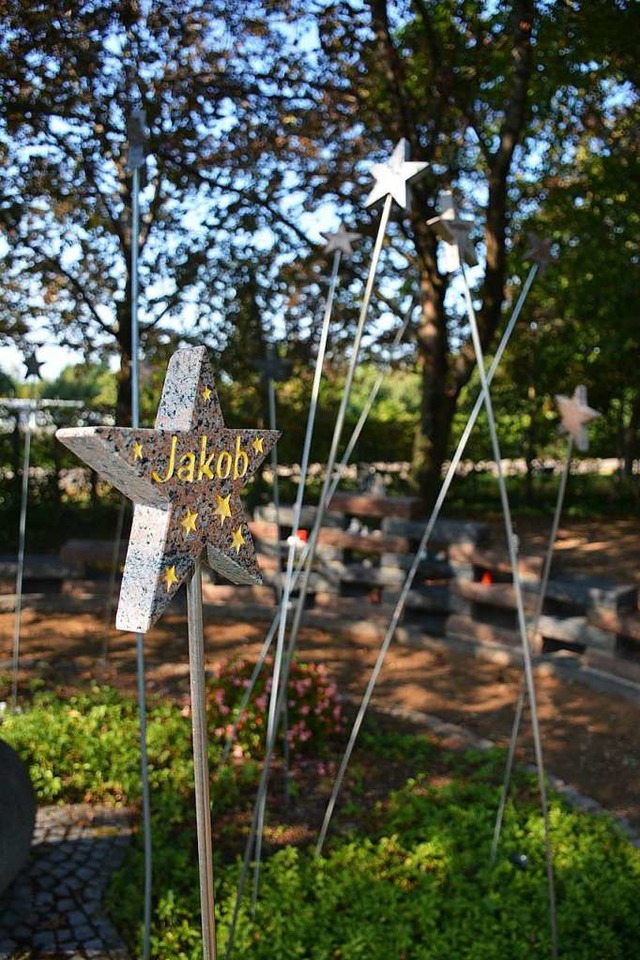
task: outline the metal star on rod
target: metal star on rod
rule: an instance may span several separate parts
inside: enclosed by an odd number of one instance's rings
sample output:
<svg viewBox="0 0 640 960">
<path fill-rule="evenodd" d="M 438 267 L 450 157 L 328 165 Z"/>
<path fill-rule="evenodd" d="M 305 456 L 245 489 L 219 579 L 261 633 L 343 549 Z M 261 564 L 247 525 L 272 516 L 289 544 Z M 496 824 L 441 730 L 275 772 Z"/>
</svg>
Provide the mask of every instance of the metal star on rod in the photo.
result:
<svg viewBox="0 0 640 960">
<path fill-rule="evenodd" d="M 402 137 L 396 146 L 390 159 L 384 164 L 372 164 L 371 171 L 376 183 L 365 202 L 366 207 L 370 206 L 390 194 L 397 203 L 404 209 L 408 209 L 410 205 L 409 183 L 415 181 L 424 175 L 429 164 L 421 161 L 409 162 L 409 143 Z"/>
<path fill-rule="evenodd" d="M 134 514 L 115 627 L 144 634 L 161 615 L 206 548 L 208 564 L 234 583 L 261 583 L 261 577 L 239 493 L 276 442 L 280 431 L 231 429 L 226 427 L 215 387 L 213 373 L 204 347 L 176 351 L 170 360 L 154 429 L 107 427 L 62 429 L 55 436 L 134 502 Z"/>
<path fill-rule="evenodd" d="M 40 373 L 40 369 L 44 364 L 44 362 L 38 360 L 34 351 L 31 355 L 26 358 L 23 362 L 26 368 L 26 378 L 33 377 L 38 379 L 42 379 L 42 374 Z"/>
<path fill-rule="evenodd" d="M 561 425 L 564 431 L 570 435 L 580 451 L 584 452 L 588 450 L 589 440 L 586 425 L 594 419 L 600 416 L 599 412 L 587 405 L 587 390 L 582 384 L 575 388 L 573 397 L 569 398 L 563 395 L 555 395 L 561 418 Z"/>
<path fill-rule="evenodd" d="M 323 253 L 330 253 L 339 252 L 345 257 L 350 257 L 354 254 L 352 244 L 363 236 L 360 233 L 347 231 L 342 223 L 336 232 L 321 233 L 322 237 L 327 241 L 323 249 Z"/>
<path fill-rule="evenodd" d="M 539 272 L 542 277 L 553 259 L 551 249 L 553 241 L 549 238 L 541 237 L 529 232 L 528 237 L 529 246 L 525 254 L 525 259 L 530 260 L 536 264 Z"/>
<path fill-rule="evenodd" d="M 439 202 L 440 214 L 436 217 L 430 219 L 426 222 L 446 244 L 445 249 L 444 268 L 446 272 L 454 272 L 460 266 L 460 259 L 470 267 L 476 266 L 478 262 L 473 244 L 469 235 L 474 221 L 458 219 L 452 195 L 448 190 L 439 194 Z"/>
<path fill-rule="evenodd" d="M 143 166 L 146 157 L 148 133 L 146 123 L 146 115 L 144 109 L 140 106 L 136 106 L 132 111 L 127 120 L 127 137 L 129 144 L 129 151 L 127 164 L 127 168 L 130 172 Z"/>
</svg>

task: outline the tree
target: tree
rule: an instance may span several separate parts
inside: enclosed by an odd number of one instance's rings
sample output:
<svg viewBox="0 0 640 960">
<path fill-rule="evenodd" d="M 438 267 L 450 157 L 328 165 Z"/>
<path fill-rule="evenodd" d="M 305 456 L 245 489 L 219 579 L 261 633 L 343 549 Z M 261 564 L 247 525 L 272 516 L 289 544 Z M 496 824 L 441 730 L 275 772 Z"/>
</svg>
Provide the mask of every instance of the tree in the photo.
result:
<svg viewBox="0 0 640 960">
<path fill-rule="evenodd" d="M 474 292 L 482 349 L 489 351 L 502 322 L 505 288 L 513 279 L 511 254 L 524 220 L 540 209 L 540 177 L 548 182 L 570 163 L 594 116 L 607 117 L 611 97 L 636 66 L 633 51 L 633 4 L 622 1 L 603 5 L 590 0 L 570 5 L 519 0 L 501 4 L 455 0 L 366 0 L 360 4 L 330 3 L 317 15 L 316 95 L 314 108 L 296 116 L 285 154 L 316 203 L 330 194 L 342 214 L 353 222 L 353 211 L 371 184 L 365 175 L 364 160 L 381 159 L 401 136 L 410 141 L 413 157 L 430 161 L 429 175 L 416 187 L 413 213 L 395 219 L 392 244 L 420 289 L 421 313 L 415 332 L 417 359 L 422 375 L 422 406 L 414 453 L 415 476 L 426 499 L 431 500 L 440 483 L 440 467 L 449 447 L 451 425 L 458 400 L 476 364 L 469 333 L 451 278 L 441 270 L 436 239 L 425 221 L 436 214 L 439 191 L 452 187 L 483 223 L 474 233 L 483 258 L 482 275 L 476 280 Z M 357 227 L 370 234 L 375 223 L 358 220 Z M 517 247 L 520 275 L 525 245 Z"/>
<path fill-rule="evenodd" d="M 451 187 L 479 217 L 475 235 L 483 261 L 473 286 L 482 345 L 488 351 L 501 324 L 506 283 L 512 283 L 518 230 L 538 211 L 551 183 L 572 163 L 592 124 L 609 117 L 614 94 L 637 77 L 631 0 L 584 0 L 568 5 L 538 0 L 368 0 L 311 5 L 305 0 L 251 0 L 240 10 L 205 0 L 140 6 L 134 3 L 6 3 L 0 43 L 2 178 L 5 200 L 0 206 L 0 222 L 9 241 L 0 318 L 5 330 L 39 310 L 62 336 L 91 350 L 115 339 L 122 358 L 120 413 L 127 399 L 130 299 L 130 178 L 126 171 L 126 119 L 134 105 L 144 105 L 149 125 L 148 179 L 142 195 L 141 271 L 143 280 L 142 331 L 148 353 L 165 353 L 178 336 L 206 338 L 222 363 L 247 356 L 242 339 L 261 324 L 265 338 L 282 340 L 282 352 L 304 365 L 311 362 L 324 293 L 322 254 L 308 242 L 309 214 L 323 206 L 371 238 L 377 215 L 362 212 L 362 200 L 372 185 L 367 166 L 386 157 L 401 136 L 410 141 L 413 157 L 430 162 L 428 175 L 416 188 L 412 214 L 395 215 L 372 316 L 401 314 L 412 291 L 418 289 L 421 307 L 413 337 L 423 387 L 414 454 L 416 479 L 426 499 L 433 498 L 448 449 L 453 415 L 475 363 L 467 325 L 452 278 L 441 270 L 436 238 L 425 221 L 436 214 L 439 191 Z M 366 238 L 339 297 L 336 314 L 340 327 L 333 339 L 334 362 L 340 366 L 368 248 Z M 371 327 L 371 349 L 384 351 L 387 335 Z"/>
<path fill-rule="evenodd" d="M 562 163 L 544 172 L 537 189 L 545 199 L 536 217 L 536 227 L 557 243 L 558 261 L 533 290 L 528 311 L 535 323 L 535 370 L 538 392 L 548 397 L 556 393 L 571 393 L 578 382 L 587 385 L 591 404 L 605 415 L 591 431 L 607 443 L 600 453 L 623 457 L 627 475 L 640 454 L 640 391 L 637 380 L 637 359 L 640 349 L 637 297 L 640 275 L 640 163 L 636 146 L 640 109 L 637 85 L 631 81 L 604 89 L 604 104 L 588 100 L 583 105 L 584 121 Z M 516 389 L 528 380 L 523 371 L 525 337 L 516 339 L 504 370 Z M 633 68 L 621 70 L 621 78 L 633 76 Z"/>
<path fill-rule="evenodd" d="M 131 302 L 131 176 L 127 168 L 127 122 L 134 108 L 144 107 L 148 126 L 147 160 L 143 174 L 139 252 L 141 337 L 147 357 L 167 353 L 167 343 L 208 335 L 221 353 L 232 325 L 225 317 L 235 294 L 234 264 L 270 220 L 268 211 L 278 200 L 284 176 L 273 157 L 253 166 L 259 142 L 247 153 L 256 129 L 277 128 L 278 110 L 284 96 L 272 39 L 260 36 L 262 24 L 209 0 L 144 4 L 129 0 L 42 3 L 30 0 L 3 4 L 0 14 L 0 175 L 1 184 L 0 225 L 5 283 L 0 296 L 0 334 L 14 338 L 30 328 L 49 329 L 61 344 L 83 349 L 88 357 L 116 349 L 120 358 L 118 410 L 120 419 L 126 421 L 130 404 Z M 241 152 L 233 146 L 234 129 L 242 125 L 245 136 Z M 280 216 L 278 240 L 292 231 Z M 258 35 L 263 61 L 258 64 L 254 34 Z M 295 77 L 296 65 L 287 65 L 287 76 Z"/>
</svg>

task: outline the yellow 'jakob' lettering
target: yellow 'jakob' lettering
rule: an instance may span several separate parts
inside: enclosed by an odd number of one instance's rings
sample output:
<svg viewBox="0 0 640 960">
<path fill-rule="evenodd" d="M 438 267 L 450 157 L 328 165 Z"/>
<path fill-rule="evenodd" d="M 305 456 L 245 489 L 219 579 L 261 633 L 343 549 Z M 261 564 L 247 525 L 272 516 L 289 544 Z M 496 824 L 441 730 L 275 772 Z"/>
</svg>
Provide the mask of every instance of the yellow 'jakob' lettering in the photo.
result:
<svg viewBox="0 0 640 960">
<path fill-rule="evenodd" d="M 231 455 L 227 450 L 222 450 L 219 455 L 216 464 L 216 473 L 219 479 L 227 479 L 231 473 L 232 463 L 232 459 Z"/>
<path fill-rule="evenodd" d="M 199 466 L 197 476 L 197 481 L 201 480 L 205 475 L 209 480 L 214 480 L 211 464 L 215 455 L 215 451 L 207 457 L 207 449 L 208 437 L 204 434 L 201 438 L 200 455 Z"/>
<path fill-rule="evenodd" d="M 187 483 L 191 483 L 194 481 L 195 467 L 195 455 L 193 452 L 189 451 L 180 458 L 180 464 L 176 472 L 178 479 Z"/>
<path fill-rule="evenodd" d="M 234 461 L 234 480 L 242 477 L 247 473 L 249 462 L 246 452 L 241 449 L 240 444 L 240 437 L 239 434 L 236 438 L 236 447 Z M 241 470 L 239 467 L 239 462 L 241 465 Z"/>
<path fill-rule="evenodd" d="M 168 462 L 164 476 L 153 470 L 151 476 L 158 484 L 164 484 L 170 481 L 174 475 L 184 483 L 191 483 L 205 479 L 212 480 L 216 477 L 221 480 L 226 480 L 233 474 L 234 480 L 244 477 L 248 472 L 249 458 L 246 452 L 242 449 L 240 436 L 236 436 L 234 454 L 226 450 L 208 452 L 209 437 L 203 434 L 200 439 L 199 457 L 194 451 L 188 451 L 177 458 L 177 435 L 172 435 Z"/>
<path fill-rule="evenodd" d="M 166 476 L 162 477 L 155 471 L 152 472 L 152 479 L 158 483 L 163 484 L 169 481 L 173 475 L 175 467 L 175 460 L 177 441 L 177 437 L 173 435 L 171 441 L 170 453 Z"/>
</svg>

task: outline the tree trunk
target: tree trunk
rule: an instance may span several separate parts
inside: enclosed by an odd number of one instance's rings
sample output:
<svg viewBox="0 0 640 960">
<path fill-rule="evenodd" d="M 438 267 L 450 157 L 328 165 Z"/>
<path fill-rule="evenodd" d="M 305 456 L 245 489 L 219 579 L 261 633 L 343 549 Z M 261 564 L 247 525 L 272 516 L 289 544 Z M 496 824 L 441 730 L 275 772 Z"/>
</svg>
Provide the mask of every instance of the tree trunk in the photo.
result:
<svg viewBox="0 0 640 960">
<path fill-rule="evenodd" d="M 628 478 L 632 478 L 634 461 L 640 457 L 640 392 L 632 400 L 630 416 L 629 421 L 624 430 L 624 475 Z"/>
<path fill-rule="evenodd" d="M 417 333 L 418 364 L 421 368 L 422 388 L 420 422 L 415 435 L 412 470 L 414 482 L 428 509 L 432 506 L 439 491 L 442 465 L 448 453 L 452 420 L 455 413 L 457 398 L 456 391 L 451 389 L 448 362 L 448 336 L 444 302 L 445 283 L 439 279 L 436 287 L 433 282 L 433 270 L 424 270 L 421 281 L 422 298 L 422 311 Z"/>
</svg>

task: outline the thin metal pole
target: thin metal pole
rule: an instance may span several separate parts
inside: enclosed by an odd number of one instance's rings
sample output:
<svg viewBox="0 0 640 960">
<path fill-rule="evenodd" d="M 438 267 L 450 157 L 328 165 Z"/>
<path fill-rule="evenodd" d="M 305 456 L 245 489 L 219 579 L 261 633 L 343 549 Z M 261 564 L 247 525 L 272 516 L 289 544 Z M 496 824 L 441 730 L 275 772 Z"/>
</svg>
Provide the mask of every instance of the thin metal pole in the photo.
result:
<svg viewBox="0 0 640 960">
<path fill-rule="evenodd" d="M 485 400 L 485 406 L 498 478 L 499 488 L 512 574 L 518 622 L 523 654 L 525 676 L 530 706 L 533 737 L 545 834 L 545 843 L 547 854 L 547 874 L 549 891 L 552 952 L 554 959 L 558 954 L 555 891 L 545 776 L 537 706 L 537 701 L 518 566 L 515 538 L 505 480 L 502 468 L 501 455 L 491 397 L 484 367 L 484 361 L 475 312 L 463 262 L 461 257 L 460 268 L 475 354 Z"/>
<path fill-rule="evenodd" d="M 327 300 L 325 308 L 315 369 L 295 503 L 291 536 L 288 549 L 286 570 L 279 608 L 279 627 L 277 637 L 268 718 L 265 752 L 265 764 L 275 746 L 282 668 L 287 617 L 293 582 L 293 570 L 296 552 L 296 543 L 304 498 L 310 455 L 329 331 L 341 259 L 341 250 L 335 250 Z M 257 818 L 255 839 L 256 857 L 252 897 L 252 911 L 256 912 L 266 801 L 266 788 L 257 798 Z M 286 712 L 286 695 L 287 678 L 286 673 L 282 680 L 282 686 L 285 693 L 283 697 L 283 713 Z"/>
<path fill-rule="evenodd" d="M 372 295 L 375 278 L 392 204 L 392 196 L 388 193 L 383 209 L 360 313 L 342 398 L 335 425 L 332 443 L 326 465 L 324 481 L 305 558 L 306 565 L 302 574 L 298 598 L 291 630 L 287 655 L 287 669 L 291 661 L 295 648 L 303 614 L 320 530 L 324 516 L 329 503 L 329 497 L 337 455 L 358 360 L 361 341 Z"/>
<path fill-rule="evenodd" d="M 226 761 L 237 732 L 238 721 L 245 709 L 249 701 L 258 676 L 267 656 L 283 614 L 288 608 L 291 591 L 295 586 L 304 562 L 304 553 L 294 573 L 292 569 L 295 556 L 295 540 L 298 534 L 315 421 L 324 362 L 341 257 L 340 249 L 334 252 L 333 265 L 317 354 L 299 476 L 298 487 L 293 510 L 292 539 L 289 545 L 284 583 L 279 605 L 276 611 L 253 672 L 238 709 L 238 716 L 226 741 L 222 756 L 222 762 Z"/>
<path fill-rule="evenodd" d="M 558 531 L 568 478 L 570 472 L 573 438 L 569 436 L 565 468 L 562 473 L 555 510 L 539 587 L 536 605 L 529 636 L 531 644 L 535 641 L 544 604 L 550 573 L 553 553 Z M 501 797 L 497 813 L 490 857 L 491 866 L 495 865 L 513 768 L 518 737 L 523 714 L 526 691 L 525 683 L 521 683 L 509 744 Z"/>
<path fill-rule="evenodd" d="M 325 476 L 313 528 L 307 549 L 306 558 L 307 565 L 302 574 L 302 582 L 287 652 L 279 704 L 276 704 L 275 717 L 279 715 L 282 708 L 283 692 L 286 696 L 287 676 L 299 630 L 309 584 L 311 568 L 323 515 L 328 502 L 327 495 L 331 481 L 353 381 L 365 322 L 373 290 L 373 285 L 385 235 L 392 204 L 392 197 L 389 193 L 385 200 L 355 336 L 341 404 L 337 416 L 332 443 L 327 462 Z M 267 742 L 265 756 L 251 828 L 247 842 L 225 957 L 230 957 L 249 862 L 255 838 L 255 831 L 260 808 L 263 803 L 266 792 L 274 743 Z M 284 630 L 283 623 L 285 619 L 281 614 L 280 629 Z"/>
<path fill-rule="evenodd" d="M 24 444 L 21 495 L 16 582 L 15 616 L 14 625 L 12 675 L 11 711 L 15 712 L 17 708 L 18 682 L 20 647 L 21 615 L 25 558 L 26 526 L 28 495 L 32 420 L 35 416 L 34 411 L 28 410 L 25 419 Z M 18 414 L 18 424 L 20 419 Z"/>
<path fill-rule="evenodd" d="M 144 927 L 143 956 L 144 960 L 149 960 L 150 956 L 151 909 L 152 891 L 152 839 L 147 739 L 145 676 L 144 645 L 144 634 L 136 634 L 137 685 L 139 712 L 141 763 L 142 800 L 143 824 L 144 858 Z"/>
<path fill-rule="evenodd" d="M 150 938 L 151 922 L 152 866 L 152 843 L 148 759 L 146 729 L 146 702 L 145 679 L 144 638 L 143 634 L 136 634 L 138 705 L 139 709 L 143 819 L 145 876 L 144 887 L 144 917 L 143 960 L 149 960 L 151 953 Z M 140 177 L 139 168 L 136 164 L 132 171 L 132 225 L 131 248 L 131 421 L 134 428 L 139 427 L 139 337 L 138 304 L 139 275 L 138 266 L 139 226 L 139 199 Z"/>
<path fill-rule="evenodd" d="M 337 799 L 362 723 L 392 639 L 403 612 L 409 592 L 451 485 L 484 401 L 482 390 L 477 398 L 448 469 L 402 588 L 395 607 L 368 684 L 351 731 L 349 740 L 334 783 L 315 850 L 316 856 L 321 854 Z M 491 382 L 499 365 L 525 301 L 537 270 L 535 264 L 531 269 L 519 298 L 499 344 L 487 375 L 487 383 Z"/>
<path fill-rule="evenodd" d="M 282 689 L 274 683 L 271 696 L 275 698 L 273 715 L 275 724 L 282 706 L 278 707 L 278 698 L 285 700 L 288 675 L 304 611 L 321 523 L 328 504 L 328 493 L 331 483 L 358 361 L 361 342 L 372 295 L 375 278 L 392 204 L 392 197 L 390 193 L 386 198 L 381 217 L 355 335 L 341 402 L 337 416 L 331 445 L 325 469 L 325 476 L 314 523 L 306 554 L 306 564 L 302 576 L 283 670 Z M 287 607 L 283 596 L 284 615 L 280 619 L 278 646 L 284 645 Z M 259 872 L 260 861 L 257 850 L 254 874 L 254 893 L 257 888 L 257 876 Z M 266 782 L 258 800 L 259 807 L 264 806 L 266 793 Z M 267 750 L 269 754 L 274 750 L 275 736 L 271 740 L 267 739 Z M 293 558 L 287 569 L 292 570 Z"/>
<path fill-rule="evenodd" d="M 280 530 L 280 503 L 278 469 L 278 462 L 277 443 L 272 448 L 270 456 L 273 476 L 273 495 L 276 519 L 276 525 Z M 269 418 L 269 423 L 271 431 L 277 431 L 275 390 L 273 378 L 268 374 L 267 383 Z M 278 597 L 280 597 L 282 592 L 281 576 L 282 570 L 282 554 L 279 537 L 278 537 L 276 546 L 277 566 L 277 589 Z"/>
<path fill-rule="evenodd" d="M 139 192 L 140 178 L 139 169 L 136 165 L 132 172 L 132 226 L 131 249 L 131 419 L 133 427 L 139 427 L 139 331 L 138 308 L 139 275 L 138 266 L 139 226 Z"/>
<path fill-rule="evenodd" d="M 195 565 L 193 575 L 187 585 L 187 607 L 194 767 L 197 834 L 204 960 L 215 960 L 217 953 L 216 949 L 213 862 L 209 779 L 204 644 L 202 614 L 202 593 L 201 566 L 199 560 Z"/>
</svg>

